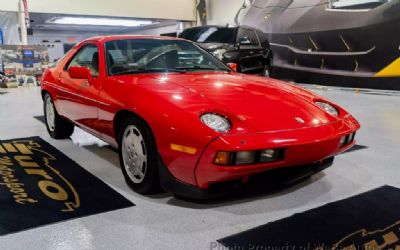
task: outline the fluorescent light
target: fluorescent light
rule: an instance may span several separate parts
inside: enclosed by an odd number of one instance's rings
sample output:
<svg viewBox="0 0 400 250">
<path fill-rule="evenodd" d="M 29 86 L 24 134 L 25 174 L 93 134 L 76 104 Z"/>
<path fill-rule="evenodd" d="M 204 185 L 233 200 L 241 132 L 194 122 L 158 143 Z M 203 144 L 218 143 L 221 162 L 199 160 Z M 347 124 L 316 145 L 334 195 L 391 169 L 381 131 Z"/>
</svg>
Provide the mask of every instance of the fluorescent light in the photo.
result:
<svg viewBox="0 0 400 250">
<path fill-rule="evenodd" d="M 85 17 L 56 17 L 50 19 L 45 22 L 48 23 L 56 24 L 77 25 L 85 25 L 108 26 L 118 26 L 133 27 L 149 25 L 158 23 L 159 22 L 154 22 L 150 20 L 141 20 L 129 19 L 111 18 L 107 18 Z"/>
</svg>

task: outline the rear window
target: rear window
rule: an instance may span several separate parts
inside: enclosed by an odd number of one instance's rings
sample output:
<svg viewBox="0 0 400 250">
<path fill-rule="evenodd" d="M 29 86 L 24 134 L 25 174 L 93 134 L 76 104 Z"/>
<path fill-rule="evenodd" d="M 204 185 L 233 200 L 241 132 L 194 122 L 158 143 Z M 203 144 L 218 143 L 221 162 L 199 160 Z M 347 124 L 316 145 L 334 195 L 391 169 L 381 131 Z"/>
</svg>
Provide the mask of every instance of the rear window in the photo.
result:
<svg viewBox="0 0 400 250">
<path fill-rule="evenodd" d="M 188 29 L 181 33 L 180 37 L 189 40 L 201 43 L 228 43 L 232 44 L 235 43 L 236 30 L 235 28 L 221 27 L 202 27 L 200 28 L 194 28 Z"/>
</svg>

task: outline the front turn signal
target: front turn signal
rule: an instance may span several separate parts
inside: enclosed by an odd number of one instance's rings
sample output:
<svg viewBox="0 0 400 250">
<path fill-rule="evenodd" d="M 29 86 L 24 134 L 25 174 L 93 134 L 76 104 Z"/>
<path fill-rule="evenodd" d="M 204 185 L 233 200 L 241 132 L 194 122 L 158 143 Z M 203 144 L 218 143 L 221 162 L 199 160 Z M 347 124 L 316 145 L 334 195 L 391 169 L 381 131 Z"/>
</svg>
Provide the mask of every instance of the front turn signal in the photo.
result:
<svg viewBox="0 0 400 250">
<path fill-rule="evenodd" d="M 231 154 L 230 152 L 220 151 L 216 154 L 214 161 L 214 164 L 221 165 L 229 165 L 229 164 L 231 161 Z"/>
</svg>

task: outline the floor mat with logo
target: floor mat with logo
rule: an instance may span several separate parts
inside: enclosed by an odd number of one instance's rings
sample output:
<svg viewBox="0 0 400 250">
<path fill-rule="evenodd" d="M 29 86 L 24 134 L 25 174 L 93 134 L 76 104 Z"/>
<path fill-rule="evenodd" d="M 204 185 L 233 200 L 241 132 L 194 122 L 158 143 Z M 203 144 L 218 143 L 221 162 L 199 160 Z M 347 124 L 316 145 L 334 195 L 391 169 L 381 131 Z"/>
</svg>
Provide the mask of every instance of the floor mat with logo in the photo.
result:
<svg viewBox="0 0 400 250">
<path fill-rule="evenodd" d="M 135 205 L 96 177 L 91 174 L 61 152 L 39 137 L 26 138 L 0 141 L 0 235 L 16 232 L 70 219 L 133 206 Z"/>
<path fill-rule="evenodd" d="M 400 249 L 400 189 L 389 186 L 385 186 L 344 200 L 325 205 L 321 207 L 311 210 L 274 222 L 219 240 L 218 242 L 229 249 L 267 249 L 271 250 L 278 249 L 282 250 L 345 249 L 359 250 Z M 214 242 L 215 247 L 219 246 Z"/>
</svg>

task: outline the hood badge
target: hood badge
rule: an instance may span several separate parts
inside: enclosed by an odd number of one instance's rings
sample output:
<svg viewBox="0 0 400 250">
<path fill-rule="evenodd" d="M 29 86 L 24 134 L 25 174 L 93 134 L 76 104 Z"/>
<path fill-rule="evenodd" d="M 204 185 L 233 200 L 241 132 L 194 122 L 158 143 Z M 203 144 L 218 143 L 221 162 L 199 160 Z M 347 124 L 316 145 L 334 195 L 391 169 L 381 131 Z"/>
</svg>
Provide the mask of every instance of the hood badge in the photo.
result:
<svg viewBox="0 0 400 250">
<path fill-rule="evenodd" d="M 300 123 L 304 124 L 305 122 L 302 118 L 298 117 L 293 118 L 299 123 Z"/>
</svg>

